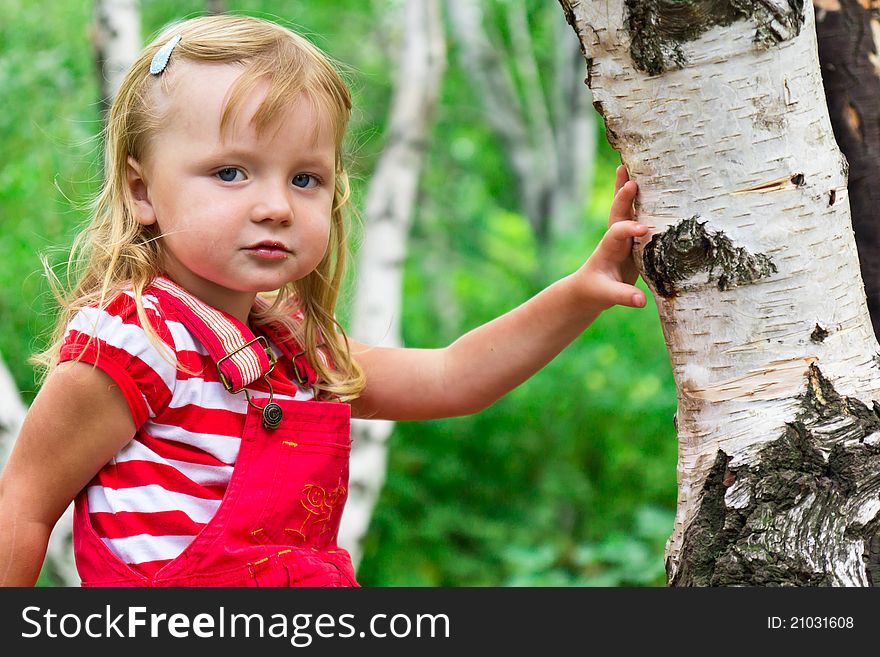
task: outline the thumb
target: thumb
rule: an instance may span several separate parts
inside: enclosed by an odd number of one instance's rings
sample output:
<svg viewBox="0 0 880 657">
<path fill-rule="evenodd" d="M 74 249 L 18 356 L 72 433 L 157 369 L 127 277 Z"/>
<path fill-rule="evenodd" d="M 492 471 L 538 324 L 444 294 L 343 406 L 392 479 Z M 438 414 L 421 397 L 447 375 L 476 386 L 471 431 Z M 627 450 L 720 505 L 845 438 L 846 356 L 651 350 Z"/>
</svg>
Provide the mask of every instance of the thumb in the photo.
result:
<svg viewBox="0 0 880 657">
<path fill-rule="evenodd" d="M 646 297 L 644 292 L 635 286 L 622 283 L 616 283 L 612 290 L 611 300 L 616 305 L 635 308 L 641 308 L 646 306 Z"/>
</svg>

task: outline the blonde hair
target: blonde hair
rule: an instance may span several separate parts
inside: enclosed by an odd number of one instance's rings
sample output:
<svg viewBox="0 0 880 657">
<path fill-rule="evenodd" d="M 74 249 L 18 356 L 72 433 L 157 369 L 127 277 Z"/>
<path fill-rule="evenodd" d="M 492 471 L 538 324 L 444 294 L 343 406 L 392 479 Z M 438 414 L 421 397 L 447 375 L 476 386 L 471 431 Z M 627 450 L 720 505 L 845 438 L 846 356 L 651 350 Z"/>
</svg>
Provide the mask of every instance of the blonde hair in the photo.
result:
<svg viewBox="0 0 880 657">
<path fill-rule="evenodd" d="M 128 71 L 111 106 L 106 127 L 104 184 L 94 203 L 92 220 L 74 241 L 67 264 L 66 286 L 48 269 L 49 280 L 61 308 L 49 348 L 31 359 L 48 373 L 57 362 L 66 325 L 77 312 L 86 306 L 103 306 L 124 289 L 133 289 L 141 324 L 156 347 L 161 344 L 143 309 L 143 291 L 162 270 L 162 241 L 154 226 L 143 226 L 135 219 L 127 179 L 127 158 L 143 161 L 148 156 L 151 137 L 160 128 L 162 115 L 155 106 L 155 81 L 166 89 L 176 61 L 241 64 L 242 72 L 232 87 L 220 121 L 222 132 L 257 86 L 267 84 L 268 91 L 252 119 L 257 131 L 267 128 L 296 99 L 305 94 L 328 119 L 336 144 L 336 172 L 329 247 L 315 270 L 302 279 L 285 285 L 270 297 L 271 306 L 251 316 L 256 323 L 281 322 L 301 344 L 318 375 L 318 390 L 343 401 L 355 398 L 364 386 L 364 373 L 350 355 L 347 338 L 335 318 L 335 309 L 347 259 L 349 182 L 342 160 L 342 144 L 352 106 L 348 87 L 325 54 L 301 36 L 277 24 L 257 18 L 225 15 L 200 17 L 172 25 L 147 46 Z M 183 37 L 173 51 L 165 72 L 157 77 L 149 73 L 150 62 L 158 49 L 177 33 Z M 333 364 L 328 367 L 317 354 L 322 348 Z M 294 320 L 295 311 L 302 310 L 303 321 Z"/>
</svg>

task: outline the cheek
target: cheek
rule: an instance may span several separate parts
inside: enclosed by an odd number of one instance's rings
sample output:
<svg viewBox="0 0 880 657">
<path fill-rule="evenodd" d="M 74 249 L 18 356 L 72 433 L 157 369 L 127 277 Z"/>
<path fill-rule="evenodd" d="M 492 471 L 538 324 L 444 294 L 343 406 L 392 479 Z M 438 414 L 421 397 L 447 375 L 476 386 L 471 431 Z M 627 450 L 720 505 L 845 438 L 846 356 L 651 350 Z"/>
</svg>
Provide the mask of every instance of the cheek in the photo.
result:
<svg viewBox="0 0 880 657">
<path fill-rule="evenodd" d="M 321 249 L 322 257 L 326 254 L 330 247 L 333 239 L 333 232 L 331 229 L 331 224 L 328 220 L 322 227 L 321 231 L 322 239 L 321 237 L 323 248 Z"/>
<path fill-rule="evenodd" d="M 330 250 L 331 238 L 330 224 L 326 221 L 310 225 L 309 236 L 309 244 L 307 250 L 309 263 L 309 267 L 314 268 L 318 267 Z"/>
<path fill-rule="evenodd" d="M 215 230 L 206 230 L 204 226 L 178 225 L 170 226 L 168 230 L 163 230 L 163 250 L 172 254 L 175 258 L 191 265 L 198 262 L 214 262 L 223 251 L 220 247 L 223 243 L 224 232 Z"/>
<path fill-rule="evenodd" d="M 321 251 L 323 253 L 326 249 L 331 237 L 331 226 L 332 222 L 331 213 L 331 207 L 329 203 L 323 204 L 313 212 L 309 214 L 309 225 L 308 230 L 310 238 Z"/>
</svg>

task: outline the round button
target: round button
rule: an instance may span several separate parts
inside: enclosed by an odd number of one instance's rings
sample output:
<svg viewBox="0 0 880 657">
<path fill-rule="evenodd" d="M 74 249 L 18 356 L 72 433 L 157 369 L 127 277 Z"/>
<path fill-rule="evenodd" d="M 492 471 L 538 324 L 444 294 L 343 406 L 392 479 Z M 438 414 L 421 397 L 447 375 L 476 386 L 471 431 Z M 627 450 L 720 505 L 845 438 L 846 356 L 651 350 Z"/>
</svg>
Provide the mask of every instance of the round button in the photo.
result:
<svg viewBox="0 0 880 657">
<path fill-rule="evenodd" d="M 280 406 L 275 403 L 269 403 L 264 407 L 262 414 L 262 422 L 264 427 L 268 429 L 276 429 L 281 423 L 283 416 L 283 412 Z"/>
</svg>

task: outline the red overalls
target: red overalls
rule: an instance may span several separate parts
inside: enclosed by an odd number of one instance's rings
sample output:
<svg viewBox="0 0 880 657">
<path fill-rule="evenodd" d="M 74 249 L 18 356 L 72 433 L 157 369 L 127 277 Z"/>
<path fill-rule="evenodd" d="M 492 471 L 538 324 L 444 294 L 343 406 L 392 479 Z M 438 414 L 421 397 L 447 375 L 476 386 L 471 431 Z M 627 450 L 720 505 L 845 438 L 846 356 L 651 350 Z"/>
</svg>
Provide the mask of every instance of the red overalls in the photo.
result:
<svg viewBox="0 0 880 657">
<path fill-rule="evenodd" d="M 212 519 L 181 553 L 150 578 L 132 569 L 108 549 L 90 524 L 87 497 L 83 490 L 75 500 L 74 549 L 82 586 L 358 586 L 349 553 L 336 545 L 340 519 L 347 494 L 350 445 L 349 404 L 318 401 L 273 400 L 282 416 L 277 428 L 272 428 L 278 412 L 263 416 L 270 399 L 251 399 L 239 452 L 224 498 Z M 158 278 L 150 290 L 177 308 L 179 319 L 197 336 L 221 369 L 221 378 L 230 391 L 239 390 L 269 372 L 273 364 L 264 347 L 265 341 L 231 316 L 207 306 L 167 279 Z M 309 384 L 314 382 L 314 372 L 301 353 L 294 353 L 288 341 L 275 340 Z"/>
</svg>

